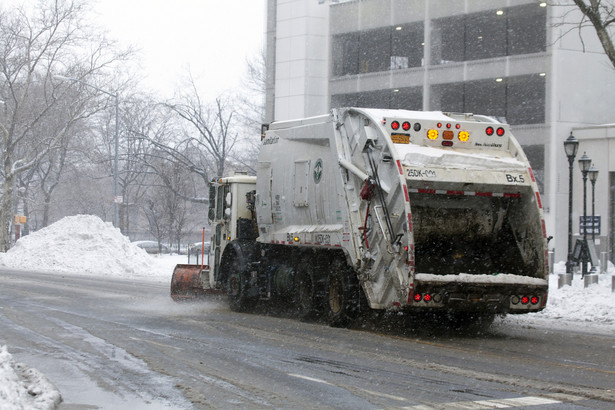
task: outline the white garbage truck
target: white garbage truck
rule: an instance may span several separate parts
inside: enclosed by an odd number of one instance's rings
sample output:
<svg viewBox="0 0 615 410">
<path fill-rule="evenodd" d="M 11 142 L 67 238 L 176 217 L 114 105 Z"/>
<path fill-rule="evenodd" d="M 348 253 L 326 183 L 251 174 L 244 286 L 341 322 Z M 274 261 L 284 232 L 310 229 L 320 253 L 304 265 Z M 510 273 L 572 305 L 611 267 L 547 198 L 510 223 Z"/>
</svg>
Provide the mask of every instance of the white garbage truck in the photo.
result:
<svg viewBox="0 0 615 410">
<path fill-rule="evenodd" d="M 212 183 L 210 194 L 210 220 L 215 227 L 211 241 L 210 266 L 177 265 L 170 290 L 175 300 L 211 292 L 227 293 L 232 310 L 247 311 L 262 300 L 284 304 L 302 316 L 321 316 L 332 325 L 342 325 L 365 310 L 429 311 L 476 314 L 489 317 L 498 314 L 538 312 L 546 307 L 548 288 L 548 242 L 538 186 L 528 160 L 507 125 L 481 115 L 382 109 L 338 108 L 326 115 L 270 124 L 262 138 L 256 177 L 238 176 L 223 178 Z"/>
</svg>

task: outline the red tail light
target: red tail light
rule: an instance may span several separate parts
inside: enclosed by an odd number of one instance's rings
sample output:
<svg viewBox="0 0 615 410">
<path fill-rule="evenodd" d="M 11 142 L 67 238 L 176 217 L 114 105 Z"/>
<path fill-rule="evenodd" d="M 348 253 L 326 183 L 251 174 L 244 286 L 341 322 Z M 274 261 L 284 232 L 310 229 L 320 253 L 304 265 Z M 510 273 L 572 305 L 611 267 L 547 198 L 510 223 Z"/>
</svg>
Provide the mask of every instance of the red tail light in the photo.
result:
<svg viewBox="0 0 615 410">
<path fill-rule="evenodd" d="M 394 130 L 398 130 L 400 126 L 400 123 L 397 121 L 393 121 L 391 124 L 391 128 Z"/>
<path fill-rule="evenodd" d="M 490 136 L 494 134 L 494 128 L 490 126 L 488 127 L 487 127 L 485 131 L 488 136 Z"/>
<path fill-rule="evenodd" d="M 409 122 L 403 122 L 402 126 L 403 130 L 408 131 L 410 129 L 411 125 Z"/>
</svg>

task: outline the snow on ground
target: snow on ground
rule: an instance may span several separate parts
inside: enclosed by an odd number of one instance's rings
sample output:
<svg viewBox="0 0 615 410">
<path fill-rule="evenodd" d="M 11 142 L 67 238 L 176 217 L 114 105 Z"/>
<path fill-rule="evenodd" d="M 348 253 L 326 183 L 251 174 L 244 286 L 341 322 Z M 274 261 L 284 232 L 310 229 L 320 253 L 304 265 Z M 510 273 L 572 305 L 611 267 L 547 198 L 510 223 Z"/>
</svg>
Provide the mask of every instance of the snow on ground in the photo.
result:
<svg viewBox="0 0 615 410">
<path fill-rule="evenodd" d="M 51 409 L 56 407 L 61 401 L 61 397 L 60 393 L 55 386 L 48 381 L 47 378 L 35 369 L 27 368 L 23 363 L 15 363 L 12 356 L 8 351 L 6 346 L 0 346 L 0 408 L 4 410 L 31 409 Z"/>
<path fill-rule="evenodd" d="M 61 272 L 108 277 L 135 278 L 162 281 L 170 280 L 173 268 L 180 258 L 184 264 L 188 257 L 176 255 L 150 255 L 133 243 L 109 222 L 105 222 L 96 216 L 88 215 L 78 215 L 65 218 L 47 227 L 23 237 L 5 254 L 0 254 L 0 266 L 18 269 Z"/>
<path fill-rule="evenodd" d="M 187 262 L 187 257 L 178 255 L 150 255 L 132 243 L 108 222 L 104 222 L 98 217 L 87 215 L 79 215 L 65 218 L 50 226 L 22 238 L 5 254 L 0 253 L 0 266 L 16 269 L 38 270 L 106 277 L 133 278 L 169 283 L 174 264 Z M 500 326 L 508 322 L 540 327 L 580 328 L 591 331 L 615 334 L 615 293 L 611 292 L 611 278 L 615 273 L 615 267 L 610 263 L 608 273 L 599 275 L 599 283 L 585 288 L 580 275 L 576 275 L 572 285 L 558 289 L 558 273 L 565 273 L 565 263 L 559 261 L 549 279 L 550 287 L 547 308 L 542 312 L 523 315 L 510 315 L 499 321 Z M 0 351 L 0 409 L 54 408 L 61 398 L 59 392 L 46 378 L 34 369 L 28 369 L 24 365 L 15 363 L 6 346 L 1 346 Z"/>
</svg>

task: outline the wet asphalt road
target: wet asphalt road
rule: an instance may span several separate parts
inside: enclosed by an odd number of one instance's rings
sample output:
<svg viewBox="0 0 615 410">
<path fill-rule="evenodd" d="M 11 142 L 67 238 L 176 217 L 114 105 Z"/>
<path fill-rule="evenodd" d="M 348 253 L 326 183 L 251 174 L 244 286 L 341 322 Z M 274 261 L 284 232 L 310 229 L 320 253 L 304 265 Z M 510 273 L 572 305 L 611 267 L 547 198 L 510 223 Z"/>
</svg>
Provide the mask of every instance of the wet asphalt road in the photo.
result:
<svg viewBox="0 0 615 410">
<path fill-rule="evenodd" d="M 455 331 L 399 315 L 388 318 L 371 318 L 348 329 L 331 328 L 323 324 L 301 322 L 285 314 L 261 308 L 259 314 L 231 313 L 223 298 L 194 303 L 175 304 L 168 295 L 168 284 L 5 270 L 0 270 L 0 345 L 6 345 L 15 359 L 43 372 L 59 389 L 63 397 L 62 409 L 271 408 L 526 408 L 615 408 L 615 336 L 514 324 L 504 320 L 481 332 Z"/>
</svg>

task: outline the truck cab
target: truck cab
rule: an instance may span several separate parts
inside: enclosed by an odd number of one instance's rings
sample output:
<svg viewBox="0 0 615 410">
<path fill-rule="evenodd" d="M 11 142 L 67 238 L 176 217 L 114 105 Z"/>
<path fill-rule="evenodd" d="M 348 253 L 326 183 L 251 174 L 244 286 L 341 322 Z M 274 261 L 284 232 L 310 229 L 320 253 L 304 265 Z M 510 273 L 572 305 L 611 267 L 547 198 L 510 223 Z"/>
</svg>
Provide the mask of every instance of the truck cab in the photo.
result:
<svg viewBox="0 0 615 410">
<path fill-rule="evenodd" d="M 221 283 L 220 262 L 225 249 L 228 244 L 239 238 L 254 237 L 252 233 L 255 221 L 253 208 L 250 204 L 256 184 L 256 177 L 245 175 L 237 174 L 233 176 L 216 179 L 210 183 L 209 200 L 210 206 L 208 216 L 209 222 L 214 226 L 212 232 L 209 259 L 210 268 L 209 273 L 209 282 L 212 286 L 220 287 L 225 284 Z"/>
</svg>

